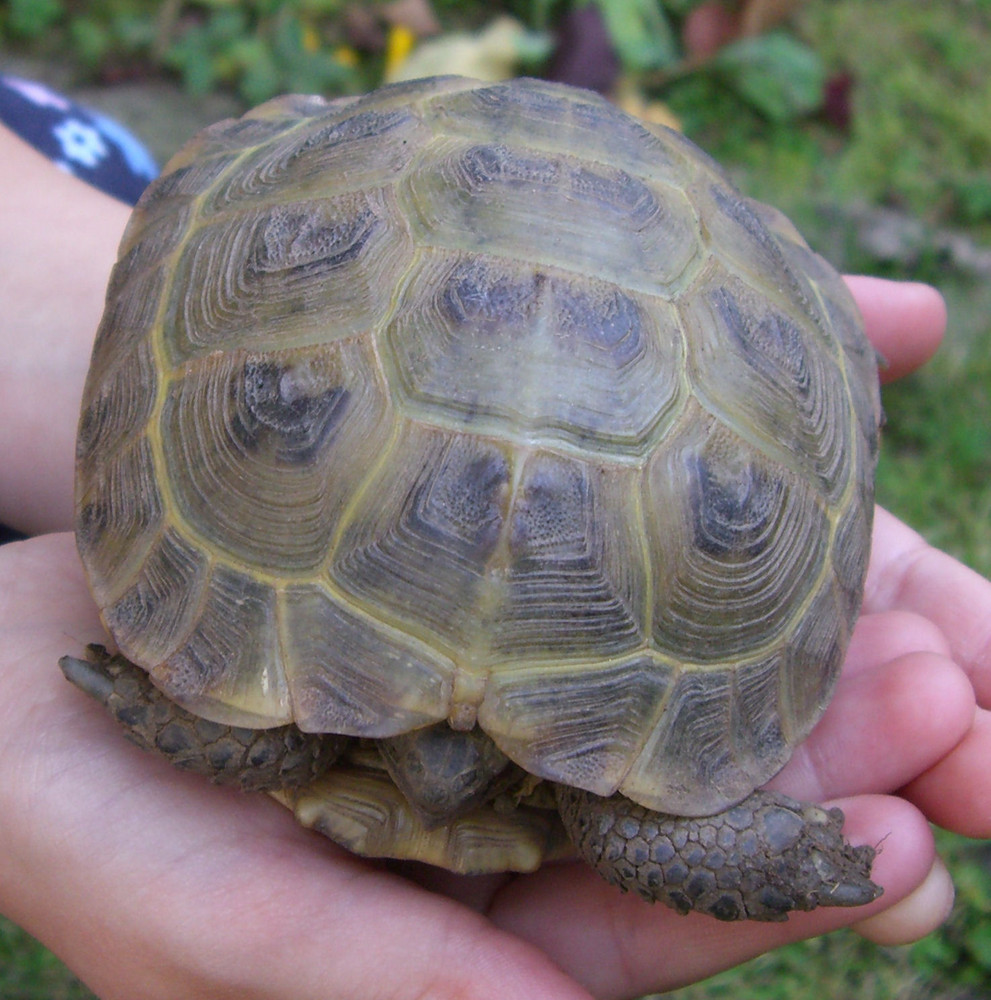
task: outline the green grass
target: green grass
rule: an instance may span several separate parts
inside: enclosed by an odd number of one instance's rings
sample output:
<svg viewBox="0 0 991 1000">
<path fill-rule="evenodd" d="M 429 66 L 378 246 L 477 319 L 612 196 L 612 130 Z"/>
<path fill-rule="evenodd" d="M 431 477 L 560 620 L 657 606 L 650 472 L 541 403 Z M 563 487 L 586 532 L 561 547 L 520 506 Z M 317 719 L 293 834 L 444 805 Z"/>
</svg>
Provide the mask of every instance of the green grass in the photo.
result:
<svg viewBox="0 0 991 1000">
<path fill-rule="evenodd" d="M 89 1000 L 94 996 L 65 967 L 57 958 L 25 932 L 9 921 L 0 916 L 0 996 L 5 1000 Z"/>
</svg>

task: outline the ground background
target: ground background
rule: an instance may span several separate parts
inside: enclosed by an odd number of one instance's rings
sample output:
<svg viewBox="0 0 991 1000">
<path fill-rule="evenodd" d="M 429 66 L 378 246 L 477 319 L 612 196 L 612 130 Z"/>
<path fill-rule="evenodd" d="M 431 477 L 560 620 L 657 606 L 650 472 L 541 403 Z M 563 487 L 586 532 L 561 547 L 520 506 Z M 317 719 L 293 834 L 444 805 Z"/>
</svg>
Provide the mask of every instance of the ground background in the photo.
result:
<svg viewBox="0 0 991 1000">
<path fill-rule="evenodd" d="M 427 55 L 449 65 L 467 53 L 468 66 L 564 75 L 572 71 L 560 54 L 606 37 L 608 53 L 581 49 L 589 85 L 609 80 L 646 114 L 675 116 L 685 131 L 724 163 L 744 190 L 785 210 L 814 245 L 842 269 L 931 281 L 943 291 L 951 310 L 946 346 L 928 369 L 884 391 L 887 417 L 878 499 L 930 538 L 984 574 L 991 573 L 991 1 L 955 0 L 930 5 L 907 0 L 830 0 L 741 4 L 743 17 L 773 16 L 773 8 L 793 8 L 756 46 L 732 45 L 710 58 L 705 44 L 688 45 L 682 29 L 693 1 L 605 0 L 588 7 L 559 0 L 469 3 L 346 4 L 332 0 L 286 3 L 175 2 L 22 0 L 0 3 L 0 69 L 43 80 L 122 120 L 146 141 L 161 162 L 200 126 L 236 112 L 271 93 L 292 89 L 351 92 L 375 85 L 386 71 Z M 864 1000 L 974 1000 L 991 996 L 991 853 L 985 845 L 946 836 L 941 842 L 958 886 L 958 906 L 945 929 L 912 947 L 883 950 L 845 932 L 785 949 L 675 995 L 680 1000 L 723 997 L 810 998 L 855 996 Z M 91 996 L 56 959 L 12 925 L 0 921 L 0 997 L 9 1000 L 80 998 Z M 467 39 L 468 49 L 443 49 L 456 32 L 483 29 L 503 10 L 536 34 Z M 417 21 L 426 9 L 435 23 Z"/>
</svg>

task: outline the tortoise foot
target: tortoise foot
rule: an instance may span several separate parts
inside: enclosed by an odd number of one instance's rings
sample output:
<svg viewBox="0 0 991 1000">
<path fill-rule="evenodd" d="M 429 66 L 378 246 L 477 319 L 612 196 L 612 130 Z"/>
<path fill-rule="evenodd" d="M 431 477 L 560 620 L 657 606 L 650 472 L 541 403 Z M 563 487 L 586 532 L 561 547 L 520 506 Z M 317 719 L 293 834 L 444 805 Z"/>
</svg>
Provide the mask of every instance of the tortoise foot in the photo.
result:
<svg viewBox="0 0 991 1000">
<path fill-rule="evenodd" d="M 323 772 L 338 758 L 347 739 L 333 735 L 304 733 L 292 724 L 263 730 L 219 724 L 197 717 L 174 703 L 153 685 L 145 672 L 120 655 L 111 655 L 100 645 L 90 645 L 86 660 L 65 655 L 58 663 L 68 680 L 106 706 L 123 727 L 129 739 L 143 748 L 157 751 L 178 768 L 204 774 L 217 784 L 237 786 L 245 790 L 267 790 L 304 785 Z"/>
<path fill-rule="evenodd" d="M 618 795 L 605 798 L 560 785 L 557 802 L 565 827 L 579 852 L 609 883 L 634 891 L 649 902 L 661 901 L 683 914 L 696 910 L 723 920 L 784 921 L 791 910 L 811 910 L 819 906 L 856 906 L 872 902 L 882 891 L 869 877 L 876 851 L 868 846 L 853 847 L 842 836 L 843 815 L 840 809 L 826 809 L 771 792 L 757 791 L 735 806 L 714 816 L 689 818 L 653 812 Z"/>
</svg>

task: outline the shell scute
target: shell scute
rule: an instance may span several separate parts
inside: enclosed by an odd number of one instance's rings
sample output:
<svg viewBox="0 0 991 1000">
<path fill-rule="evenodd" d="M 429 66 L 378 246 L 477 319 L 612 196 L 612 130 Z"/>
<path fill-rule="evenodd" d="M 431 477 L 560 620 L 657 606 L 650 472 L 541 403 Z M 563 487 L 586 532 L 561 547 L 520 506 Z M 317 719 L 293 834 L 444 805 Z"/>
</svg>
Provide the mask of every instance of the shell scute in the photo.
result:
<svg viewBox="0 0 991 1000">
<path fill-rule="evenodd" d="M 177 649 L 194 626 L 209 577 L 209 561 L 207 555 L 172 529 L 164 531 L 150 548 L 127 590 L 115 597 L 104 613 L 105 621 L 125 654 L 139 661 L 161 663 Z"/>
<path fill-rule="evenodd" d="M 385 111 L 370 110 L 357 114 L 320 115 L 305 121 L 288 134 L 282 134 L 277 142 L 262 142 L 245 156 L 210 191 L 206 206 L 211 213 L 219 214 L 244 208 L 246 203 L 262 201 L 282 202 L 287 188 L 293 192 L 292 202 L 303 201 L 307 196 L 326 197 L 329 192 L 340 194 L 383 186 L 402 175 L 429 132 L 417 116 L 406 109 L 397 108 Z"/>
<path fill-rule="evenodd" d="M 191 232 L 176 265 L 163 324 L 169 335 L 164 347 L 175 366 L 211 352 L 234 349 L 281 349 L 292 346 L 316 345 L 365 333 L 382 321 L 391 304 L 380 289 L 397 283 L 408 266 L 411 249 L 387 191 L 376 189 L 313 201 L 284 204 L 222 216 Z"/>
<path fill-rule="evenodd" d="M 264 727 L 283 724 L 292 718 L 286 674 L 280 651 L 276 591 L 271 585 L 235 568 L 214 564 L 190 630 L 183 638 L 181 644 L 165 658 L 156 674 L 156 682 L 180 704 L 215 721 L 234 725 Z"/>
<path fill-rule="evenodd" d="M 343 509 L 367 463 L 362 450 L 383 448 L 391 434 L 390 405 L 382 382 L 370 376 L 374 367 L 367 351 L 359 343 L 339 341 L 317 348 L 265 353 L 210 353 L 175 380 L 162 407 L 158 432 L 153 437 L 161 444 L 161 462 L 174 496 L 175 516 L 203 543 L 267 572 L 292 574 L 311 570 L 322 565 Z"/>
<path fill-rule="evenodd" d="M 480 631 L 477 608 L 489 600 L 489 591 L 502 588 L 497 574 L 490 573 L 490 562 L 503 532 L 512 466 L 505 451 L 491 443 L 415 427 L 393 447 L 391 460 L 382 464 L 367 489 L 376 500 L 357 509 L 334 552 L 329 571 L 334 584 L 353 599 L 372 606 L 385 618 L 399 621 L 412 632 L 428 634 L 446 650 L 471 650 Z"/>
<path fill-rule="evenodd" d="M 430 254 L 412 273 L 407 292 L 386 332 L 393 387 L 402 393 L 401 405 L 421 419 L 450 426 L 467 421 L 508 440 L 565 443 L 581 449 L 642 455 L 673 420 L 684 400 L 683 344 L 674 309 L 608 283 L 483 255 L 449 259 Z"/>
<path fill-rule="evenodd" d="M 593 647 L 604 659 L 644 647 L 646 635 L 642 597 L 645 583 L 636 514 L 631 502 L 633 476 L 629 473 L 607 476 L 594 464 L 537 451 L 524 462 L 517 479 L 508 526 L 504 599 L 491 618 L 492 669 L 498 670 L 515 659 L 554 662 L 585 659 Z"/>
<path fill-rule="evenodd" d="M 717 272 L 680 308 L 688 334 L 691 378 L 695 395 L 703 406 L 750 443 L 805 478 L 814 478 L 815 486 L 832 503 L 839 499 L 856 469 L 857 453 L 853 444 L 844 374 L 838 362 L 822 351 L 799 313 L 784 310 L 752 285 Z"/>
<path fill-rule="evenodd" d="M 676 672 L 672 666 L 649 655 L 641 654 L 607 663 L 578 663 L 559 666 L 546 663 L 514 664 L 492 676 L 478 714 L 480 724 L 505 752 L 531 773 L 608 796 L 620 786 L 670 692 Z"/>
<path fill-rule="evenodd" d="M 283 640 L 293 675 L 292 695 L 293 717 L 302 730 L 372 737 L 388 736 L 415 729 L 447 716 L 452 696 L 454 668 L 450 660 L 395 628 L 383 628 L 375 619 L 351 607 L 349 603 L 334 599 L 322 585 L 296 585 L 286 590 Z"/>
<path fill-rule="evenodd" d="M 603 163 L 587 162 L 567 152 L 552 153 L 502 144 L 479 144 L 444 137 L 429 147 L 399 185 L 399 201 L 419 243 L 446 250 L 484 253 L 608 279 L 622 286 L 663 295 L 698 263 L 697 221 L 686 197 L 673 188 L 662 198 L 636 176 Z"/>
<path fill-rule="evenodd" d="M 794 626 L 793 620 L 827 564 L 830 541 L 829 526 L 818 495 L 810 484 L 745 444 L 733 431 L 722 425 L 707 430 L 704 416 L 667 450 L 658 451 L 648 470 L 645 509 L 651 512 L 646 524 L 652 561 L 654 605 L 653 639 L 660 651 L 688 662 L 730 662 L 778 641 Z"/>
<path fill-rule="evenodd" d="M 691 172 L 688 165 L 692 156 L 683 156 L 673 147 L 667 134 L 660 138 L 645 124 L 632 117 L 616 115 L 614 107 L 600 96 L 587 92 L 575 92 L 563 101 L 560 88 L 535 80 L 522 80 L 507 84 L 494 84 L 467 90 L 430 101 L 422 113 L 437 131 L 457 130 L 480 139 L 496 136 L 509 145 L 549 151 L 580 149 L 587 159 L 616 167 L 630 174 L 677 186 L 683 184 Z"/>
</svg>

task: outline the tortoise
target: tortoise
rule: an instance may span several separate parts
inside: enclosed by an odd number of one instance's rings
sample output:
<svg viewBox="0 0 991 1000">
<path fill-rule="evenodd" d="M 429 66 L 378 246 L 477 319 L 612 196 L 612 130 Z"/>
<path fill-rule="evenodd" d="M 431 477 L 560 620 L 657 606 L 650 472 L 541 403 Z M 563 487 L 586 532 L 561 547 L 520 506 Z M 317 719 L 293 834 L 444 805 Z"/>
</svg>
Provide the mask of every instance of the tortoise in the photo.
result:
<svg viewBox="0 0 991 1000">
<path fill-rule="evenodd" d="M 110 707 L 136 741 L 216 780 L 275 794 L 304 823 L 363 856 L 421 860 L 459 872 L 527 871 L 576 852 L 623 890 L 723 919 L 783 920 L 789 910 L 870 902 L 880 891 L 869 879 L 875 850 L 843 840 L 843 813 L 757 789 L 780 770 L 828 705 L 861 600 L 869 547 L 880 409 L 876 360 L 844 282 L 779 212 L 739 195 L 716 164 L 679 134 L 629 117 L 596 94 L 533 79 L 491 83 L 446 76 L 394 85 L 357 98 L 282 97 L 205 130 L 180 151 L 140 199 L 123 237 L 87 379 L 77 440 L 77 546 L 113 647 L 62 660 L 66 676 Z"/>
</svg>

